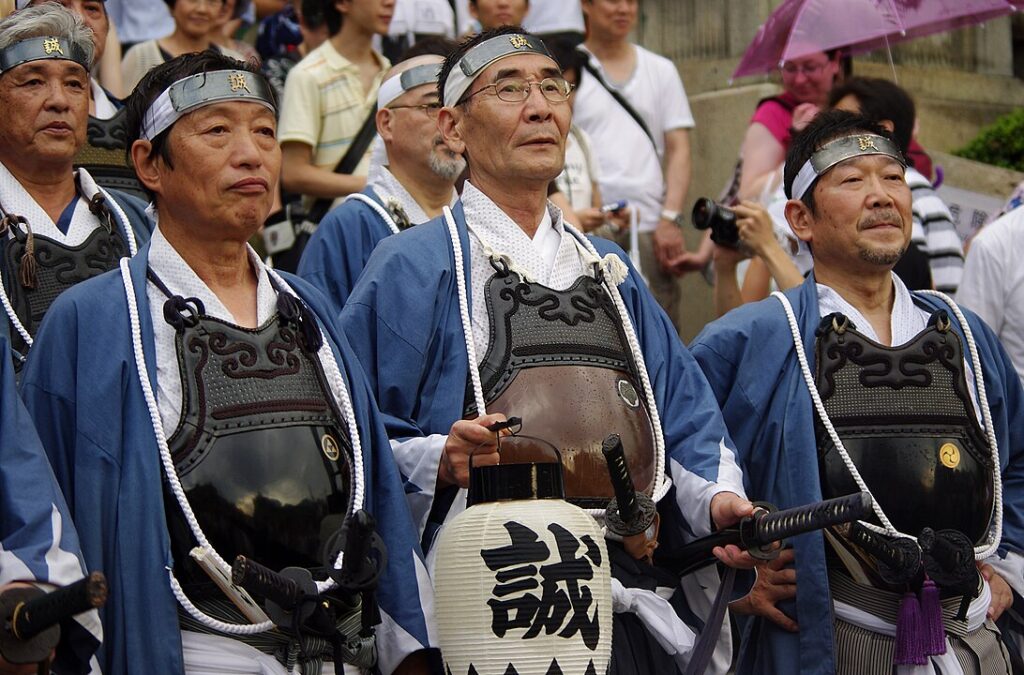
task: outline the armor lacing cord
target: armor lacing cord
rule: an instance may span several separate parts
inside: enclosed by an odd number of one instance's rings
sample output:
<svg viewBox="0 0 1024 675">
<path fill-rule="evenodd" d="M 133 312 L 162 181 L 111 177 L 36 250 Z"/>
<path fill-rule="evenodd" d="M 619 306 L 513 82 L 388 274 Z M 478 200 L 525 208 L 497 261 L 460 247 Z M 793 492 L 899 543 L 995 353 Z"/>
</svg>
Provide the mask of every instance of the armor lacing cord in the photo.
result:
<svg viewBox="0 0 1024 675">
<path fill-rule="evenodd" d="M 128 306 L 135 364 L 160 454 L 161 463 L 168 483 L 198 544 L 207 550 L 215 563 L 230 577 L 230 567 L 209 543 L 191 508 L 174 467 L 153 389 L 151 385 L 143 349 L 140 318 L 128 258 L 122 258 L 119 263 Z M 352 406 L 346 388 L 337 389 L 336 384 L 343 381 L 333 356 L 323 364 L 345 418 L 350 433 L 355 467 L 353 501 L 357 509 L 362 507 L 364 495 L 363 465 L 360 440 Z M 210 629 L 231 635 L 250 635 L 272 630 L 276 626 L 270 621 L 254 624 L 234 624 L 221 621 L 204 613 L 189 600 L 176 578 L 171 568 L 167 568 L 171 590 L 180 605 L 195 619 Z M 316 582 L 320 592 L 335 585 L 333 581 Z M 284 288 L 288 288 L 272 270 L 267 270 Z M 343 556 L 340 551 L 334 567 L 340 568 Z"/>
<path fill-rule="evenodd" d="M 401 231 L 389 212 L 370 197 L 361 193 L 352 193 L 343 200 L 343 203 L 352 200 L 360 201 L 368 206 L 375 211 L 388 227 L 393 234 L 397 234 Z"/>
<path fill-rule="evenodd" d="M 964 332 L 969 348 L 983 422 L 993 461 L 994 511 L 993 521 L 985 545 L 974 546 L 975 560 L 982 560 L 995 553 L 1000 543 L 1002 531 L 1002 488 L 998 447 L 987 399 L 981 363 L 970 327 L 956 303 L 945 294 L 935 291 L 922 291 L 922 293 L 940 298 L 952 309 Z M 846 449 L 828 416 L 822 401 L 809 366 L 795 313 L 789 300 L 782 292 L 777 291 L 772 294 L 783 306 L 794 342 L 797 359 L 816 412 L 837 451 L 860 490 L 871 493 Z M 872 498 L 872 508 L 883 527 L 861 521 L 861 525 L 875 533 L 917 541 L 917 537 L 896 530 L 883 511 L 877 499 Z"/>
<path fill-rule="evenodd" d="M 113 211 L 122 224 L 122 228 L 130 251 L 130 257 L 136 255 L 138 248 L 135 239 L 135 234 L 125 213 L 103 188 L 99 188 L 93 199 L 100 194 L 104 195 L 105 206 Z M 3 306 L 4 310 L 15 329 L 22 338 L 28 348 L 32 347 L 34 340 L 18 317 L 11 304 L 10 300 L 2 283 L 0 283 L 0 302 Z M 27 227 L 27 222 L 23 217 L 12 215 L 5 215 L 0 223 L 0 236 L 6 234 L 12 222 L 24 222 Z M 90 200 L 90 211 L 92 211 L 92 200 Z"/>
<path fill-rule="evenodd" d="M 606 277 L 604 284 L 606 291 L 612 299 L 621 320 L 630 350 L 639 372 L 654 430 L 657 453 L 655 480 L 652 498 L 656 503 L 666 494 L 672 483 L 665 474 L 665 447 L 660 418 L 646 366 L 632 322 L 616 285 L 609 284 Z M 458 293 L 460 314 L 469 361 L 469 369 L 475 402 L 479 415 L 487 414 L 477 359 L 465 279 L 463 272 L 463 253 L 456 224 L 451 210 L 446 206 L 444 214 L 453 248 L 456 269 L 455 274 Z M 563 228 L 581 244 L 586 264 L 605 264 L 589 241 L 567 223 L 563 223 Z M 604 509 L 584 509 L 588 514 L 596 518 L 604 516 Z M 494 252 L 485 244 L 485 250 Z"/>
</svg>

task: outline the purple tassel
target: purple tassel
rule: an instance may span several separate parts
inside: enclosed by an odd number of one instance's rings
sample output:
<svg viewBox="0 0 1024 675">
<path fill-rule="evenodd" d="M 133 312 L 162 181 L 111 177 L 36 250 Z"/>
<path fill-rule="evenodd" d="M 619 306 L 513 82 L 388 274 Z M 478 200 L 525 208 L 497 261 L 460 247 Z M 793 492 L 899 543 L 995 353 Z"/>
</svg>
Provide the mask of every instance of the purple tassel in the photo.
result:
<svg viewBox="0 0 1024 675">
<path fill-rule="evenodd" d="M 923 623 L 921 613 L 921 606 L 916 595 L 909 591 L 904 594 L 899 606 L 895 642 L 894 665 L 925 665 L 928 661 L 924 648 Z"/>
<path fill-rule="evenodd" d="M 946 653 L 946 644 L 941 604 L 939 591 L 934 582 L 926 577 L 920 594 L 921 598 L 920 602 L 923 625 L 924 653 L 928 655 L 940 655 Z"/>
</svg>

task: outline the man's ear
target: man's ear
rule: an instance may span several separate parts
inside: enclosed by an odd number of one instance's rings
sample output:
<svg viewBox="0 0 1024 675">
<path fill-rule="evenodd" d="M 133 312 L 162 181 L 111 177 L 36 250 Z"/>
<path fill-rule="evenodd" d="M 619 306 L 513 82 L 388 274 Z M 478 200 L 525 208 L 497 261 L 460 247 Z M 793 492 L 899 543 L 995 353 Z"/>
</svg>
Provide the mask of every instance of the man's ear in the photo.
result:
<svg viewBox="0 0 1024 675">
<path fill-rule="evenodd" d="M 443 107 L 439 110 L 438 119 L 438 129 L 444 141 L 453 152 L 464 155 L 466 151 L 466 146 L 462 134 L 462 122 L 464 115 L 463 111 L 457 108 Z"/>
<path fill-rule="evenodd" d="M 393 111 L 383 107 L 376 112 L 375 120 L 377 132 L 386 143 L 391 141 L 393 137 L 393 132 L 392 125 L 394 118 Z"/>
<path fill-rule="evenodd" d="M 812 240 L 812 233 L 813 215 L 810 209 L 803 201 L 794 199 L 789 199 L 785 206 L 785 217 L 795 235 L 802 241 L 810 244 Z"/>
<path fill-rule="evenodd" d="M 146 188 L 155 193 L 159 193 L 161 182 L 158 164 L 165 164 L 163 158 L 153 151 L 152 143 L 148 140 L 138 139 L 131 145 L 131 159 L 138 179 Z"/>
</svg>

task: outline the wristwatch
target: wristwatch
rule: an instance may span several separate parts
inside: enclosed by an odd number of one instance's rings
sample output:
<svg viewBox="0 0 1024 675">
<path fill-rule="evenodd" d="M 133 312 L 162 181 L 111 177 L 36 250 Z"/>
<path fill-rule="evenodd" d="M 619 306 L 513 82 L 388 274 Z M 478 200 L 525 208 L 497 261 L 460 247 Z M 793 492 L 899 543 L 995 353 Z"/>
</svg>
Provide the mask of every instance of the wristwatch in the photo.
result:
<svg viewBox="0 0 1024 675">
<path fill-rule="evenodd" d="M 671 222 L 681 228 L 685 226 L 686 222 L 682 213 L 677 211 L 667 209 L 663 209 L 660 214 L 660 218 Z"/>
</svg>

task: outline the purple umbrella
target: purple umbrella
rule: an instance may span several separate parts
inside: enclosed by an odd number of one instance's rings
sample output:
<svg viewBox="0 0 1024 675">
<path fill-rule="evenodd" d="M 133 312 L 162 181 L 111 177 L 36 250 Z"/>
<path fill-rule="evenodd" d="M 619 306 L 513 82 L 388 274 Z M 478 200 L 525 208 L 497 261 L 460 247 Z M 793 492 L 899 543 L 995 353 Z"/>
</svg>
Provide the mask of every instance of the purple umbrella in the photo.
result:
<svg viewBox="0 0 1024 675">
<path fill-rule="evenodd" d="M 770 72 L 784 61 L 840 47 L 850 54 L 861 53 L 888 46 L 892 42 L 921 37 L 983 22 L 1013 12 L 1016 4 L 1024 6 L 1023 0 L 883 0 L 785 0 L 767 19 L 744 54 L 733 78 Z"/>
</svg>

